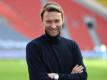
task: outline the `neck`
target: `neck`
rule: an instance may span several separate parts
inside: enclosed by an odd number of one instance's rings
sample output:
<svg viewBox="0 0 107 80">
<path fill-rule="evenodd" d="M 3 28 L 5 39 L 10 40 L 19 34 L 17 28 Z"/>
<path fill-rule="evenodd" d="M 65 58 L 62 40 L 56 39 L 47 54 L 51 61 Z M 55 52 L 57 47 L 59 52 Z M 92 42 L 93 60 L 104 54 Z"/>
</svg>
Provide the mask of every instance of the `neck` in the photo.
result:
<svg viewBox="0 0 107 80">
<path fill-rule="evenodd" d="M 46 38 L 49 43 L 54 44 L 59 42 L 60 37 L 60 33 L 55 36 L 51 36 L 46 32 L 45 31 Z"/>
</svg>

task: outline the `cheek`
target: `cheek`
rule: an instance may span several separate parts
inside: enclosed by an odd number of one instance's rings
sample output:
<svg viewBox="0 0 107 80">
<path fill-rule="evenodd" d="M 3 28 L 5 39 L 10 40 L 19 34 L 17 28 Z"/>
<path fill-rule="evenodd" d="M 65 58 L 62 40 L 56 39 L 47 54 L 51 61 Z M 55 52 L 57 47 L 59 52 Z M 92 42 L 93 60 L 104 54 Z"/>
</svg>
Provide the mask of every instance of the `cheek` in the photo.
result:
<svg viewBox="0 0 107 80">
<path fill-rule="evenodd" d="M 62 28 L 63 24 L 64 23 L 60 22 L 56 25 L 59 26 L 61 28 Z"/>
<path fill-rule="evenodd" d="M 60 30 L 62 28 L 62 24 L 58 24 L 57 26 Z"/>
<path fill-rule="evenodd" d="M 48 29 L 50 25 L 46 23 L 43 23 L 43 25 L 44 29 Z"/>
<path fill-rule="evenodd" d="M 48 31 L 51 29 L 50 26 L 44 26 L 45 30 Z"/>
<path fill-rule="evenodd" d="M 46 23 L 44 23 L 44 27 L 47 28 L 52 25 L 49 25 L 51 24 Z"/>
<path fill-rule="evenodd" d="M 63 29 L 62 28 L 62 25 L 58 26 L 59 30 Z"/>
</svg>

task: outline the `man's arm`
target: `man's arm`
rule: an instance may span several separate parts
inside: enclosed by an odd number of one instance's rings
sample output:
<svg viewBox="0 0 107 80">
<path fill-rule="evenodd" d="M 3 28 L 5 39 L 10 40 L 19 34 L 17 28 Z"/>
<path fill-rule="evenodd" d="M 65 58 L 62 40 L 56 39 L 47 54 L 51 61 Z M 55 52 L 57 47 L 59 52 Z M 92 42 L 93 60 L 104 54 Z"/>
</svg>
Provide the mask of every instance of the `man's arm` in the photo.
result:
<svg viewBox="0 0 107 80">
<path fill-rule="evenodd" d="M 74 65 L 75 65 L 71 72 L 71 73 L 66 74 L 58 73 L 57 73 L 53 74 L 49 73 L 49 77 L 52 77 L 56 74 L 60 75 L 59 76 L 59 79 L 57 80 L 87 80 L 87 72 L 83 62 L 82 56 L 79 48 L 77 44 L 74 42 L 73 46 L 75 47 L 73 47 L 74 53 Z"/>
<path fill-rule="evenodd" d="M 83 68 L 84 70 L 83 66 L 76 65 L 73 69 L 71 73 L 69 74 L 60 74 L 60 75 L 64 75 L 63 78 L 59 77 L 59 75 L 58 73 L 48 73 L 48 75 L 51 79 L 58 80 L 67 79 L 72 80 L 79 79 L 80 80 L 80 77 L 76 76 L 78 77 L 73 77 L 74 74 L 79 74 L 83 73 Z"/>
<path fill-rule="evenodd" d="M 33 43 L 29 43 L 26 48 L 26 59 L 28 67 L 29 74 L 29 78 L 31 78 L 28 80 L 51 80 L 51 78 L 49 78 L 44 65 L 43 64 L 40 57 L 41 57 L 41 54 L 39 49 L 37 45 Z"/>
<path fill-rule="evenodd" d="M 83 67 L 83 66 L 76 65 L 73 69 L 71 73 L 70 74 L 82 73 L 84 68 Z M 57 73 L 48 73 L 48 75 L 51 79 L 58 80 L 59 80 L 59 74 Z"/>
<path fill-rule="evenodd" d="M 86 68 L 84 64 L 82 55 L 79 47 L 77 43 L 75 41 L 74 44 L 74 59 L 75 63 L 74 61 L 75 65 L 79 64 L 77 65 L 82 65 L 83 67 L 84 68 L 82 73 L 79 73 L 80 80 L 87 80 L 87 73 Z"/>
</svg>

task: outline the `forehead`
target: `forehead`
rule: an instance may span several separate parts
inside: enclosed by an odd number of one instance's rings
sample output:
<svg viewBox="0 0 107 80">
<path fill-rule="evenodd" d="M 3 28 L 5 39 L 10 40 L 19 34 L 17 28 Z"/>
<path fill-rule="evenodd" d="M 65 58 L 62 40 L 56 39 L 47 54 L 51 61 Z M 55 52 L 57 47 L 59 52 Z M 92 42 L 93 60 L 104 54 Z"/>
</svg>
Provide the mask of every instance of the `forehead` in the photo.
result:
<svg viewBox="0 0 107 80">
<path fill-rule="evenodd" d="M 61 14 L 61 13 L 55 11 L 51 12 L 46 11 L 44 14 L 43 18 L 47 20 L 47 19 L 51 19 L 49 20 L 54 19 L 62 19 Z"/>
</svg>

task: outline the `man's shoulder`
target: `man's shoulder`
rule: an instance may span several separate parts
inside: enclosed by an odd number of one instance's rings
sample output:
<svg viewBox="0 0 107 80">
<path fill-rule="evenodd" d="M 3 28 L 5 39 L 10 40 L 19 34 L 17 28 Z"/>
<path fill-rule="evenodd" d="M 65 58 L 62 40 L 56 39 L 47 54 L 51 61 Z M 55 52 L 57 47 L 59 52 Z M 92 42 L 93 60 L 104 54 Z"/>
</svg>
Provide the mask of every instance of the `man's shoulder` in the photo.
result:
<svg viewBox="0 0 107 80">
<path fill-rule="evenodd" d="M 69 46 L 74 49 L 75 47 L 76 49 L 79 48 L 79 44 L 74 40 L 62 37 L 63 42 Z"/>
<path fill-rule="evenodd" d="M 61 37 L 63 41 L 68 43 L 71 44 L 78 44 L 73 40 L 68 38 L 62 37 Z"/>
<path fill-rule="evenodd" d="M 30 41 L 29 42 L 27 45 L 31 45 L 29 44 L 34 45 L 39 45 L 43 42 L 42 41 L 44 35 L 42 35 Z"/>
</svg>

